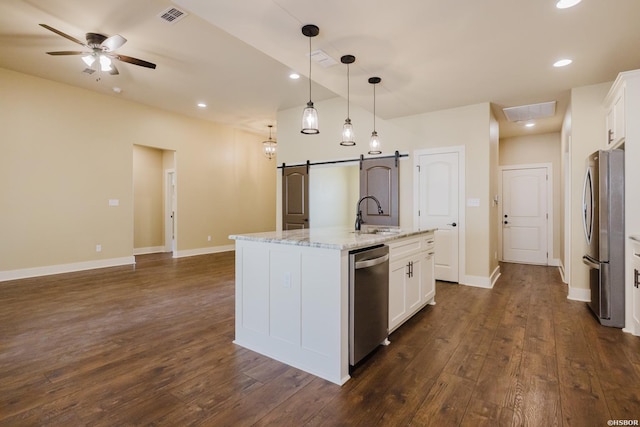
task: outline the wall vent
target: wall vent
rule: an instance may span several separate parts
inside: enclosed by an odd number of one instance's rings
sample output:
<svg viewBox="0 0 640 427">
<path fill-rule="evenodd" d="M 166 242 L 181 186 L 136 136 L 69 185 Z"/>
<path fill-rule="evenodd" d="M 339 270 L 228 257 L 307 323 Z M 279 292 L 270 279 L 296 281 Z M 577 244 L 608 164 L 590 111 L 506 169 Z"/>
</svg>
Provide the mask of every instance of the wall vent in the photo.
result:
<svg viewBox="0 0 640 427">
<path fill-rule="evenodd" d="M 165 22 L 172 24 L 174 24 L 188 15 L 187 13 L 181 10 L 174 7 L 170 7 L 159 14 L 158 17 Z"/>
<path fill-rule="evenodd" d="M 513 107 L 503 108 L 504 115 L 508 121 L 517 122 L 533 120 L 555 116 L 556 101 L 551 101 L 542 103 Z"/>
</svg>

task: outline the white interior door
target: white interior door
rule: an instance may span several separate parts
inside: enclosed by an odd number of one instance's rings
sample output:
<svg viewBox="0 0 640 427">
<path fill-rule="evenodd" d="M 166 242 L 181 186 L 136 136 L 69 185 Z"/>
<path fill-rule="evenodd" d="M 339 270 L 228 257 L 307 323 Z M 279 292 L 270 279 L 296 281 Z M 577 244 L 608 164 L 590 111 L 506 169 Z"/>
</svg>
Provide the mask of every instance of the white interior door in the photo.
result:
<svg viewBox="0 0 640 427">
<path fill-rule="evenodd" d="M 418 156 L 418 203 L 419 229 L 436 228 L 435 237 L 435 276 L 436 280 L 459 282 L 459 232 L 460 228 L 459 207 L 459 193 L 460 189 L 459 170 L 459 152 L 443 152 L 442 153 L 424 154 Z"/>
<path fill-rule="evenodd" d="M 514 169 L 502 170 L 502 194 L 503 260 L 509 262 L 537 264 L 547 265 L 548 261 L 547 234 L 548 219 L 547 200 L 547 168 L 542 167 L 538 168 Z"/>
</svg>

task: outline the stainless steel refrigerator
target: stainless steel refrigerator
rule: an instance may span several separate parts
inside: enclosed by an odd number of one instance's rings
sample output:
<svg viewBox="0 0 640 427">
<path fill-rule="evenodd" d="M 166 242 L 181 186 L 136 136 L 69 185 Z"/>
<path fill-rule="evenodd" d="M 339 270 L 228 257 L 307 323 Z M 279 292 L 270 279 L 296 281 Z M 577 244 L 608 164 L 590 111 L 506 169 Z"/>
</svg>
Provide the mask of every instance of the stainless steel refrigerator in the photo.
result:
<svg viewBox="0 0 640 427">
<path fill-rule="evenodd" d="M 602 325 L 623 328 L 625 321 L 625 276 L 624 207 L 624 150 L 615 149 L 609 151 L 599 150 L 588 157 L 585 177 L 583 197 L 583 222 L 588 251 L 583 257 L 583 261 L 589 268 L 591 300 L 589 306 Z"/>
</svg>

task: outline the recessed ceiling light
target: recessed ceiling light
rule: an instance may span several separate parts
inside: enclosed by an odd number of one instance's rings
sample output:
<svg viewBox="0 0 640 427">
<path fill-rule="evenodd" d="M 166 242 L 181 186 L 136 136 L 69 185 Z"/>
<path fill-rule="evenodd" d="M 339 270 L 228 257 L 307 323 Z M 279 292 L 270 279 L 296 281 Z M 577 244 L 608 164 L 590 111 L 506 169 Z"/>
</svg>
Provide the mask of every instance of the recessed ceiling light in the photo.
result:
<svg viewBox="0 0 640 427">
<path fill-rule="evenodd" d="M 196 105 L 200 108 L 205 108 L 208 106 L 206 105 L 208 104 L 201 102 Z"/>
<path fill-rule="evenodd" d="M 118 93 L 118 94 L 122 92 L 122 89 L 119 87 L 114 87 L 112 88 L 113 92 Z"/>
<path fill-rule="evenodd" d="M 557 61 L 552 65 L 555 67 L 563 67 L 568 65 L 572 63 L 572 60 L 570 59 L 562 59 Z"/>
<path fill-rule="evenodd" d="M 529 122 L 524 125 L 524 126 L 528 128 L 531 128 L 535 126 L 535 123 L 531 122 Z"/>
<path fill-rule="evenodd" d="M 289 78 L 295 80 L 300 78 L 300 75 L 298 73 L 292 72 L 289 76 Z"/>
<path fill-rule="evenodd" d="M 564 9 L 572 7 L 576 5 L 582 1 L 580 0 L 559 0 L 556 5 L 556 7 L 560 9 Z"/>
</svg>

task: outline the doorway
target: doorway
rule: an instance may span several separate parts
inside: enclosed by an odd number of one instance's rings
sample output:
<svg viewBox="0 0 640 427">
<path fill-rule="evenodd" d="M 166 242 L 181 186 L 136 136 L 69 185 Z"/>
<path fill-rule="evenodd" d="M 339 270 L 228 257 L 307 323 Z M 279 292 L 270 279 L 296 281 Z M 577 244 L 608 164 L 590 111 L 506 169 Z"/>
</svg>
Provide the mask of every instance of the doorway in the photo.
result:
<svg viewBox="0 0 640 427">
<path fill-rule="evenodd" d="M 552 193 L 550 174 L 552 165 L 542 164 L 534 165 L 525 165 L 505 166 L 501 167 L 500 191 L 502 196 L 501 223 L 500 231 L 501 233 L 502 261 L 509 262 L 544 265 L 548 265 L 549 245 L 553 238 L 548 235 L 551 229 L 549 225 Z"/>
<path fill-rule="evenodd" d="M 458 283 L 460 278 L 464 276 L 465 248 L 465 238 L 464 181 L 465 169 L 464 146 L 425 150 L 419 150 L 414 153 L 414 205 L 417 209 L 414 222 L 416 227 L 422 229 L 435 228 L 435 276 L 436 280 L 446 281 Z"/>
<path fill-rule="evenodd" d="M 177 257 L 176 238 L 177 191 L 176 182 L 176 174 L 175 169 L 165 169 L 165 179 L 164 216 L 164 228 L 165 248 L 164 252 L 172 252 L 174 258 Z"/>
</svg>

